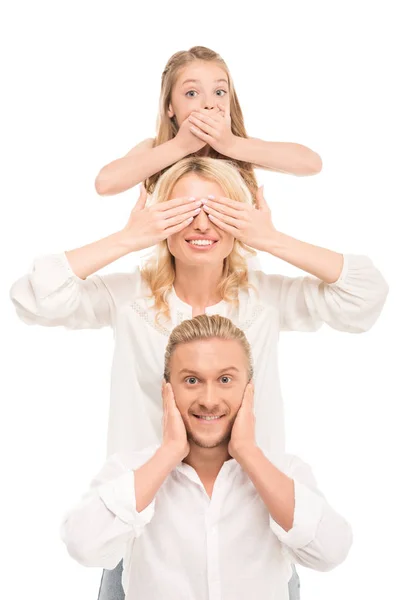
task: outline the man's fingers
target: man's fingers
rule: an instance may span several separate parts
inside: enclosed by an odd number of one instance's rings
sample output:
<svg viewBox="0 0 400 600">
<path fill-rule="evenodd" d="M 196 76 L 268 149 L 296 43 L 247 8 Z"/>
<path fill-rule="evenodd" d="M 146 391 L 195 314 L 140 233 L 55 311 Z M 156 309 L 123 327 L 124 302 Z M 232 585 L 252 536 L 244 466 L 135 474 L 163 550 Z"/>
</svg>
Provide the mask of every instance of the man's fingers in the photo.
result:
<svg viewBox="0 0 400 600">
<path fill-rule="evenodd" d="M 254 406 L 254 385 L 252 381 L 250 381 L 247 385 L 245 389 L 243 400 L 243 405 L 251 410 L 253 410 Z"/>
</svg>

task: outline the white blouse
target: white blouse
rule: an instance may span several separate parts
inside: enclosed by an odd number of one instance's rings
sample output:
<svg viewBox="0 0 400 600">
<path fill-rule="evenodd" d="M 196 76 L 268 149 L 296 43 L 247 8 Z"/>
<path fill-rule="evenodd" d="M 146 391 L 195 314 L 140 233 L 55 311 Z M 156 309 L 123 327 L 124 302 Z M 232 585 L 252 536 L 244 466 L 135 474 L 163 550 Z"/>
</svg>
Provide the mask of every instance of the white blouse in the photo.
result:
<svg viewBox="0 0 400 600">
<path fill-rule="evenodd" d="M 164 482 L 152 503 L 140 513 L 136 512 L 134 472 L 154 454 L 154 448 L 124 457 L 118 454 L 110 457 L 79 505 L 67 514 L 63 522 L 61 534 L 71 556 L 85 566 L 112 569 L 123 559 L 123 585 L 127 600 L 251 600 L 287 600 L 292 561 L 320 571 L 331 570 L 344 560 L 352 543 L 351 529 L 346 520 L 333 510 L 318 490 L 310 468 L 296 457 L 284 456 L 274 464 L 295 481 L 295 510 L 293 528 L 286 532 L 273 520 L 252 482 L 234 459 L 225 461 L 217 477 L 211 500 L 194 468 L 181 462 Z"/>
<path fill-rule="evenodd" d="M 137 268 L 133 273 L 94 275 L 82 280 L 74 274 L 64 253 L 37 258 L 30 273 L 15 282 L 11 290 L 11 297 L 20 318 L 26 323 L 48 326 L 64 326 L 70 329 L 113 327 L 115 336 L 115 348 L 112 368 L 110 413 L 108 435 L 108 454 L 127 453 L 158 444 L 162 438 L 162 413 L 161 388 L 166 344 L 172 328 L 183 320 L 192 318 L 192 308 L 177 297 L 173 288 L 168 297 L 172 320 L 164 325 L 156 325 L 153 302 Z M 239 291 L 239 309 L 224 301 L 206 308 L 206 314 L 219 314 L 229 318 L 244 331 L 252 349 L 254 367 L 256 430 L 257 443 L 272 453 L 284 452 L 284 418 L 277 362 L 277 350 L 279 335 L 281 330 L 315 331 L 324 323 L 338 330 L 356 333 L 368 330 L 378 318 L 387 296 L 388 286 L 380 273 L 366 256 L 345 255 L 343 270 L 337 282 L 329 285 L 311 276 L 294 278 L 266 274 L 258 270 L 249 270 L 249 280 L 255 289 Z"/>
</svg>

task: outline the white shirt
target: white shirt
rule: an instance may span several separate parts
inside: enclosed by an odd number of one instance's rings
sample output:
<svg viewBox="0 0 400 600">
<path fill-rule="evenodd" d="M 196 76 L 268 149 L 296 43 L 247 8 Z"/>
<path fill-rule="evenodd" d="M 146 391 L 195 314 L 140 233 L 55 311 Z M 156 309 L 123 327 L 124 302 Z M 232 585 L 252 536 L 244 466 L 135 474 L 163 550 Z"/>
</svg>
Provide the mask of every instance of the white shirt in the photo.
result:
<svg viewBox="0 0 400 600">
<path fill-rule="evenodd" d="M 320 571 L 332 569 L 344 560 L 352 543 L 351 529 L 345 520 L 332 509 L 317 489 L 311 469 L 296 457 L 284 456 L 275 465 L 295 480 L 295 510 L 293 527 L 288 533 L 274 522 L 251 480 L 234 459 L 225 462 L 217 477 L 210 500 L 194 468 L 182 462 L 167 478 L 157 493 L 154 501 L 141 513 L 136 513 L 134 470 L 149 460 L 157 448 L 151 448 L 126 457 L 115 455 L 110 457 L 80 504 L 65 517 L 62 527 L 62 536 L 72 557 L 85 566 L 113 569 L 123 559 L 124 568 L 122 581 L 127 600 L 285 600 L 289 598 L 288 582 L 292 574 L 292 561 Z"/>
<path fill-rule="evenodd" d="M 177 297 L 173 288 L 168 299 L 172 320 L 161 327 L 156 324 L 153 303 L 137 269 L 132 273 L 94 275 L 84 280 L 79 279 L 72 271 L 64 253 L 36 259 L 30 273 L 17 281 L 12 287 L 11 296 L 19 316 L 25 323 L 49 326 L 64 326 L 70 329 L 113 327 L 115 335 L 115 347 L 111 379 L 111 394 L 108 439 L 108 454 L 127 453 L 159 444 L 162 438 L 162 415 L 161 386 L 166 345 L 172 328 L 183 320 L 192 318 L 192 308 Z M 281 330 L 316 331 L 323 322 L 338 330 L 357 333 L 368 330 L 378 318 L 386 298 L 388 287 L 382 276 L 366 256 L 345 255 L 342 273 L 336 283 L 327 284 L 311 276 L 292 278 L 249 270 L 249 280 L 255 289 L 239 291 L 239 308 L 235 311 L 230 303 L 223 301 L 206 309 L 206 314 L 218 314 L 228 317 L 244 331 L 251 346 L 254 365 L 256 436 L 259 445 L 274 453 L 284 452 L 284 417 L 277 362 L 277 349 Z"/>
</svg>

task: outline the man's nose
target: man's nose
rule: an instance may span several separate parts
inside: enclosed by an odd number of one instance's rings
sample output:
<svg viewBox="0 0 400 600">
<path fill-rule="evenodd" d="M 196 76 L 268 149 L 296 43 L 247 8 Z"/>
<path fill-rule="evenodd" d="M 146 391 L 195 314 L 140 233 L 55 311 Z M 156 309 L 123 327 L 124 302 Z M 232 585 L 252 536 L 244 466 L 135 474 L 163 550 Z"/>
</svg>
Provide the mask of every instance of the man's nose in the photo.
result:
<svg viewBox="0 0 400 600">
<path fill-rule="evenodd" d="M 219 402 L 217 395 L 212 384 L 206 385 L 199 404 L 205 408 L 210 412 L 218 408 Z"/>
</svg>

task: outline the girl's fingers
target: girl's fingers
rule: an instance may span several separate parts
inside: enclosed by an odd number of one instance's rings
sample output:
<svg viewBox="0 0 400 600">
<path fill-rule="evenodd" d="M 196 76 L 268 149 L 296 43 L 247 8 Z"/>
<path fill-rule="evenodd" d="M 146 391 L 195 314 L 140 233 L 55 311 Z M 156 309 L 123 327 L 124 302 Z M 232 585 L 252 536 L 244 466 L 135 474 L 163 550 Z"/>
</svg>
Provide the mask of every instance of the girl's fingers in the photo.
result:
<svg viewBox="0 0 400 600">
<path fill-rule="evenodd" d="M 244 222 L 240 220 L 237 216 L 233 217 L 215 210 L 210 207 L 204 207 L 204 209 L 208 214 L 208 215 L 221 220 L 225 223 L 237 229 L 243 228 Z"/>
<path fill-rule="evenodd" d="M 195 123 L 193 124 L 199 125 L 202 129 L 206 130 L 203 124 L 210 127 L 215 129 L 215 125 L 217 125 L 219 121 L 215 119 L 210 116 L 203 113 L 197 112 L 193 112 L 189 117 L 189 121 Z"/>
<path fill-rule="evenodd" d="M 209 144 L 213 141 L 214 141 L 212 137 L 205 133 L 200 129 L 194 125 L 190 125 L 190 130 L 195 136 Z"/>
<path fill-rule="evenodd" d="M 200 129 L 205 133 L 213 137 L 217 132 L 217 130 L 212 126 L 206 123 L 195 117 L 189 117 L 189 121 Z"/>
<path fill-rule="evenodd" d="M 193 201 L 186 203 L 180 205 L 174 208 L 169 209 L 166 211 L 162 211 L 162 217 L 166 219 L 195 210 L 198 208 L 201 208 L 202 203 L 201 199 L 197 201 Z"/>
</svg>

